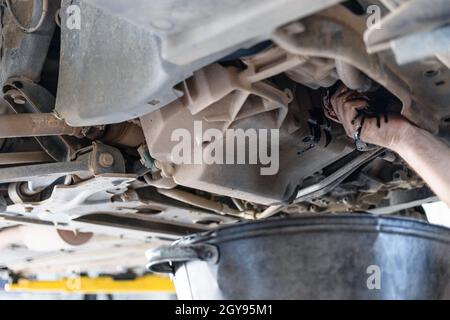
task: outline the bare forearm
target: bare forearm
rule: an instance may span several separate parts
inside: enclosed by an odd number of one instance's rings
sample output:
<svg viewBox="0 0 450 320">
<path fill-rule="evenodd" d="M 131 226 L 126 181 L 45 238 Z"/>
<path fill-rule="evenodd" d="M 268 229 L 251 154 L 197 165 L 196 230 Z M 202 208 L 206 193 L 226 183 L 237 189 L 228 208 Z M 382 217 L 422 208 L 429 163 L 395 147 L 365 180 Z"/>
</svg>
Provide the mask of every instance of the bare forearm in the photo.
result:
<svg viewBox="0 0 450 320">
<path fill-rule="evenodd" d="M 450 148 L 431 134 L 419 128 L 411 126 L 407 133 L 391 148 L 400 155 L 427 183 L 440 199 L 446 203 L 450 208 Z"/>
<path fill-rule="evenodd" d="M 341 86 L 332 97 L 331 102 L 335 115 L 343 125 L 348 136 L 353 138 L 357 130 L 361 130 L 360 138 L 365 142 L 391 149 L 399 154 L 426 182 L 439 198 L 443 201 L 450 207 L 450 148 L 431 134 L 413 125 L 407 120 L 401 116 L 390 114 L 387 121 L 381 122 L 373 117 L 363 117 L 364 121 L 360 119 L 363 112 L 369 108 L 367 100 L 358 98 L 358 94 L 344 86 Z"/>
</svg>

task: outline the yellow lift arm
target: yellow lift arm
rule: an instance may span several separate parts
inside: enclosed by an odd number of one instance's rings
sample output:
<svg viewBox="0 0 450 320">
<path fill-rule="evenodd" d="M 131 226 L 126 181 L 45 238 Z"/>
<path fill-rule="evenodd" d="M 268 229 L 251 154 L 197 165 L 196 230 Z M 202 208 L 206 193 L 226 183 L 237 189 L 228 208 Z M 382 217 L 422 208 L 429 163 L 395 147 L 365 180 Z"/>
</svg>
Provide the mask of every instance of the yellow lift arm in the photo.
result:
<svg viewBox="0 0 450 320">
<path fill-rule="evenodd" d="M 147 275 L 131 280 L 117 280 L 111 277 L 100 277 L 96 278 L 82 277 L 66 278 L 62 280 L 54 281 L 37 281 L 24 279 L 20 279 L 17 283 L 13 284 L 7 285 L 5 289 L 10 292 L 43 292 L 50 293 L 54 292 L 65 293 L 88 294 L 92 294 L 133 293 L 146 293 L 150 292 L 175 293 L 175 289 L 173 283 L 170 278 L 153 275 Z"/>
</svg>

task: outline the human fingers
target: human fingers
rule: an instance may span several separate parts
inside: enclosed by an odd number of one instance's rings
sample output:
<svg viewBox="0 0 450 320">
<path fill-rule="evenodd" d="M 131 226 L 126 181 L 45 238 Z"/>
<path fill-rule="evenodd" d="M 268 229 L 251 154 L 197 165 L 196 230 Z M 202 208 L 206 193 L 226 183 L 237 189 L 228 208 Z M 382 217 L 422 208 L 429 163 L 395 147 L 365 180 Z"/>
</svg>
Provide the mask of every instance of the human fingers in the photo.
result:
<svg viewBox="0 0 450 320">
<path fill-rule="evenodd" d="M 337 114 L 339 119 L 343 122 L 344 126 L 349 125 L 350 125 L 352 120 L 358 113 L 358 109 L 362 109 L 366 107 L 367 107 L 367 101 L 363 99 L 358 99 L 356 100 L 348 100 L 342 103 L 339 103 L 339 107 L 337 108 L 336 113 Z"/>
<path fill-rule="evenodd" d="M 340 109 L 342 109 L 343 106 L 345 102 L 347 102 L 349 99 L 353 94 L 353 92 L 351 91 L 345 91 L 334 95 L 331 100 L 331 104 L 333 108 L 336 113 L 339 113 Z"/>
</svg>

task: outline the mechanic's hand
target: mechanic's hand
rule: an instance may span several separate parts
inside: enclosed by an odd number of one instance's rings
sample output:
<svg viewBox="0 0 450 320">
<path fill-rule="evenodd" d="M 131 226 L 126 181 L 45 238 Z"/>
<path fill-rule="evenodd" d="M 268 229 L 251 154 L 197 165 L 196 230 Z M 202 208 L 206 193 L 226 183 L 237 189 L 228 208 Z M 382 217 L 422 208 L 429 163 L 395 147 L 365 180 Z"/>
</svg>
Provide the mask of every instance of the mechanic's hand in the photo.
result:
<svg viewBox="0 0 450 320">
<path fill-rule="evenodd" d="M 383 118 L 380 122 L 381 126 L 377 127 L 377 118 L 366 118 L 363 125 L 360 137 L 362 141 L 391 149 L 395 149 L 404 137 L 407 137 L 408 131 L 415 127 L 402 117 L 397 115 L 388 115 L 388 120 L 386 123 Z M 357 109 L 363 108 L 367 106 L 367 100 L 355 97 L 356 92 L 349 89 L 345 86 L 341 86 L 331 99 L 331 104 L 338 118 L 343 125 L 348 136 L 353 137 L 360 123 L 361 119 L 354 120 L 358 113 Z"/>
</svg>

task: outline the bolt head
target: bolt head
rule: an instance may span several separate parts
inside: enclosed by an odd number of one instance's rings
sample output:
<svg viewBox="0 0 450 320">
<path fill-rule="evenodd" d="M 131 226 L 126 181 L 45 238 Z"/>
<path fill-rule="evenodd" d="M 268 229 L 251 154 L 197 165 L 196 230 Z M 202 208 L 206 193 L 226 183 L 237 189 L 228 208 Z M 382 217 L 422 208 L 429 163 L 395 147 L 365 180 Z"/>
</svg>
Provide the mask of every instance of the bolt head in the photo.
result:
<svg viewBox="0 0 450 320">
<path fill-rule="evenodd" d="M 108 153 L 101 153 L 99 157 L 99 165 L 105 168 L 109 168 L 113 166 L 114 164 L 114 158 L 112 154 Z"/>
</svg>

